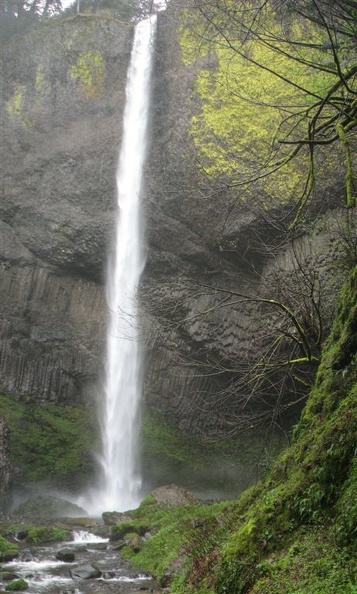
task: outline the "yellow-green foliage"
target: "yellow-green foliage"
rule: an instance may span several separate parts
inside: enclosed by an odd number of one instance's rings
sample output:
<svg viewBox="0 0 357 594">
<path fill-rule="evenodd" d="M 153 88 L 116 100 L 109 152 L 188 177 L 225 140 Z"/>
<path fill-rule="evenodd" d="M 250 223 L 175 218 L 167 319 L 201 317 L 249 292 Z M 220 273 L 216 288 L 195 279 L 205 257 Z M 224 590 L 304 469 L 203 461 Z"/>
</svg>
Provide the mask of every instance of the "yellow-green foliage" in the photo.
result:
<svg viewBox="0 0 357 594">
<path fill-rule="evenodd" d="M 92 50 L 94 51 L 91 51 L 82 52 L 78 57 L 76 64 L 70 68 L 70 74 L 71 78 L 77 81 L 85 98 L 96 98 L 103 94 L 104 88 L 104 81 L 105 67 L 101 52 Z"/>
<path fill-rule="evenodd" d="M 10 118 L 18 118 L 24 126 L 28 128 L 32 127 L 32 123 L 26 114 L 24 113 L 23 106 L 26 89 L 26 87 L 22 85 L 18 85 L 16 90 L 12 97 L 7 101 L 6 106 L 6 111 Z"/>
<path fill-rule="evenodd" d="M 21 111 L 22 103 L 25 89 L 23 86 L 19 86 L 16 91 L 9 101 L 7 103 L 7 107 L 6 105 L 8 116 L 12 117 L 19 114 Z"/>
<path fill-rule="evenodd" d="M 43 67 L 42 65 L 39 65 L 36 72 L 35 84 L 35 88 L 37 92 L 41 92 L 43 87 L 44 80 Z"/>
<path fill-rule="evenodd" d="M 305 135 L 299 125 L 301 117 L 316 99 L 310 92 L 318 96 L 337 80 L 333 73 L 318 70 L 301 61 L 327 66 L 326 61 L 332 58 L 319 49 L 296 48 L 285 43 L 286 31 L 272 13 L 265 17 L 260 39 L 254 37 L 241 42 L 231 35 L 232 42 L 229 46 L 222 38 L 214 37 L 210 46 L 207 40 L 203 42 L 202 21 L 181 29 L 181 44 L 184 62 L 188 62 L 210 50 L 215 55 L 217 67 L 200 70 L 197 77 L 196 89 L 201 101 L 201 110 L 193 117 L 191 132 L 195 144 L 199 151 L 202 167 L 208 175 L 215 177 L 223 176 L 241 182 L 250 181 L 263 172 L 271 174 L 261 182 L 265 194 L 279 201 L 286 201 L 302 193 L 305 181 L 302 172 L 308 163 L 308 151 L 289 162 L 276 173 L 272 173 L 278 163 L 288 158 L 293 146 L 279 144 L 289 131 L 291 140 Z M 321 44 L 322 36 L 311 25 L 309 29 L 296 22 L 289 27 L 289 39 L 298 41 L 307 39 Z M 275 47 L 270 47 L 269 31 L 282 40 L 273 42 Z M 300 61 L 285 55 L 286 50 Z M 253 191 L 251 186 L 244 189 L 247 193 Z"/>
</svg>

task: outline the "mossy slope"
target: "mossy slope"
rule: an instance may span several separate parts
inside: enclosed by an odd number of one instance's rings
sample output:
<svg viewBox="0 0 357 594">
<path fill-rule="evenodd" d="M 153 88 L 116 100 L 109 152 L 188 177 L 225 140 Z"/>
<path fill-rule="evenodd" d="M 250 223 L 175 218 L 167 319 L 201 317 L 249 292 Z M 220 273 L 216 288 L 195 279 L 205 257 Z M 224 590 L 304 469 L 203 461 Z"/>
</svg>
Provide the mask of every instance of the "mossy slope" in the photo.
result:
<svg viewBox="0 0 357 594">
<path fill-rule="evenodd" d="M 357 444 L 357 358 L 356 354 L 357 306 L 357 267 L 355 267 L 341 293 L 336 319 L 320 365 L 315 384 L 295 433 L 292 445 L 281 455 L 265 480 L 243 494 L 237 501 L 173 509 L 153 504 L 149 499 L 133 514 L 138 522 L 150 523 L 153 536 L 136 555 L 126 551 L 135 563 L 163 579 L 167 571 L 173 574 L 172 589 L 173 593 L 266 594 L 351 594 L 357 592 L 356 567 L 355 557 L 357 541 L 357 477 L 355 456 Z"/>
<path fill-rule="evenodd" d="M 40 481 L 49 485 L 63 487 L 69 485 L 72 489 L 89 479 L 93 471 L 93 461 L 92 452 L 98 437 L 98 429 L 94 413 L 90 408 L 61 406 L 47 403 L 44 405 L 21 401 L 10 395 L 0 394 L 0 407 L 9 429 L 10 435 L 10 449 L 13 463 L 18 471 L 18 480 L 22 482 L 35 482 Z"/>
</svg>

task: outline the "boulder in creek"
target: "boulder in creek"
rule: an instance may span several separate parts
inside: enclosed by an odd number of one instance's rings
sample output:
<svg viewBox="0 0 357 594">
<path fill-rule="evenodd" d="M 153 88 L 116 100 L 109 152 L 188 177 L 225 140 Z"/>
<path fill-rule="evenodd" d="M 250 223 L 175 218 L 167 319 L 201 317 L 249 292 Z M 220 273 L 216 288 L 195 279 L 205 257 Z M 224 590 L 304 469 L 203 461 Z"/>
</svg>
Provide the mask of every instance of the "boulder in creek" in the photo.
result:
<svg viewBox="0 0 357 594">
<path fill-rule="evenodd" d="M 110 537 L 109 536 L 110 541 L 116 541 L 120 540 L 125 539 L 127 540 L 130 536 L 134 534 L 140 537 L 147 533 L 149 528 L 147 524 L 143 524 L 141 525 L 137 523 L 129 522 L 128 523 L 118 524 L 112 527 Z"/>
<path fill-rule="evenodd" d="M 74 579 L 95 579 L 101 577 L 102 573 L 95 564 L 86 564 L 77 567 L 70 571 L 70 576 Z"/>
<path fill-rule="evenodd" d="M 6 563 L 6 562 L 10 562 L 15 559 L 18 555 L 19 553 L 19 548 L 17 544 L 7 541 L 5 538 L 0 535 L 0 561 Z"/>
<path fill-rule="evenodd" d="M 0 572 L 0 579 L 7 582 L 16 580 L 20 578 L 20 576 L 19 575 L 15 573 L 9 572 L 3 571 L 5 572 Z"/>
<path fill-rule="evenodd" d="M 62 522 L 65 524 L 74 528 L 96 528 L 97 526 L 97 522 L 94 518 L 86 517 L 64 517 L 66 518 L 61 518 Z"/>
<path fill-rule="evenodd" d="M 90 548 L 91 550 L 104 551 L 107 549 L 107 542 L 91 542 L 90 544 Z"/>
<path fill-rule="evenodd" d="M 5 586 L 5 591 L 24 591 L 28 589 L 29 585 L 24 579 L 20 578 L 10 582 Z"/>
<path fill-rule="evenodd" d="M 70 563 L 75 561 L 75 555 L 72 549 L 66 548 L 58 551 L 56 555 L 56 559 L 63 562 Z"/>
</svg>

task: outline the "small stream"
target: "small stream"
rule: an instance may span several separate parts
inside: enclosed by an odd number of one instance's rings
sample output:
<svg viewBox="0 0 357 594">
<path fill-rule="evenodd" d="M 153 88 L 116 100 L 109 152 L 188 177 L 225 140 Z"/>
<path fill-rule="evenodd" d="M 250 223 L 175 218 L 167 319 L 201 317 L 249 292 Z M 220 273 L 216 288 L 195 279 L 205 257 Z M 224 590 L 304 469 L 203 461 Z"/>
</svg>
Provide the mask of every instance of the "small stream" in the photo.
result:
<svg viewBox="0 0 357 594">
<path fill-rule="evenodd" d="M 25 591 L 29 594 L 104 594 L 114 593 L 156 592 L 155 584 L 151 577 L 137 572 L 121 559 L 120 554 L 115 548 L 115 543 L 110 543 L 109 539 L 105 539 L 84 531 L 73 532 L 73 541 L 53 544 L 46 546 L 26 546 L 22 548 L 19 557 L 13 561 L 1 564 L 1 572 L 11 574 L 12 579 L 24 578 L 30 587 Z M 65 562 L 57 559 L 58 552 L 65 550 L 74 554 L 74 562 Z M 0 590 L 4 589 L 7 582 L 0 577 Z"/>
</svg>

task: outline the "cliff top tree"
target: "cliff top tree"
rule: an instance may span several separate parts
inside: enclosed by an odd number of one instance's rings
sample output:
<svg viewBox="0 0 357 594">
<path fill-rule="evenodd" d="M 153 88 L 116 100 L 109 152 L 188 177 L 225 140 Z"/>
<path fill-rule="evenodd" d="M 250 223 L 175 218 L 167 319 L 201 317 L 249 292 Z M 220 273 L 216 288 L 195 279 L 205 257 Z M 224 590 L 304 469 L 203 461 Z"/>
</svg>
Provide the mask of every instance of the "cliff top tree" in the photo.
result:
<svg viewBox="0 0 357 594">
<path fill-rule="evenodd" d="M 0 4 L 0 18 L 1 36 L 5 38 L 10 36 L 14 33 L 20 32 L 30 26 L 39 22 L 44 17 L 48 17 L 59 13 L 62 8 L 62 0 L 3 0 Z"/>
<path fill-rule="evenodd" d="M 50 15 L 55 12 L 59 12 L 62 8 L 62 0 L 3 0 L 0 6 L 0 13 L 2 18 L 15 18 L 20 19 L 30 15 L 45 16 Z"/>
</svg>

